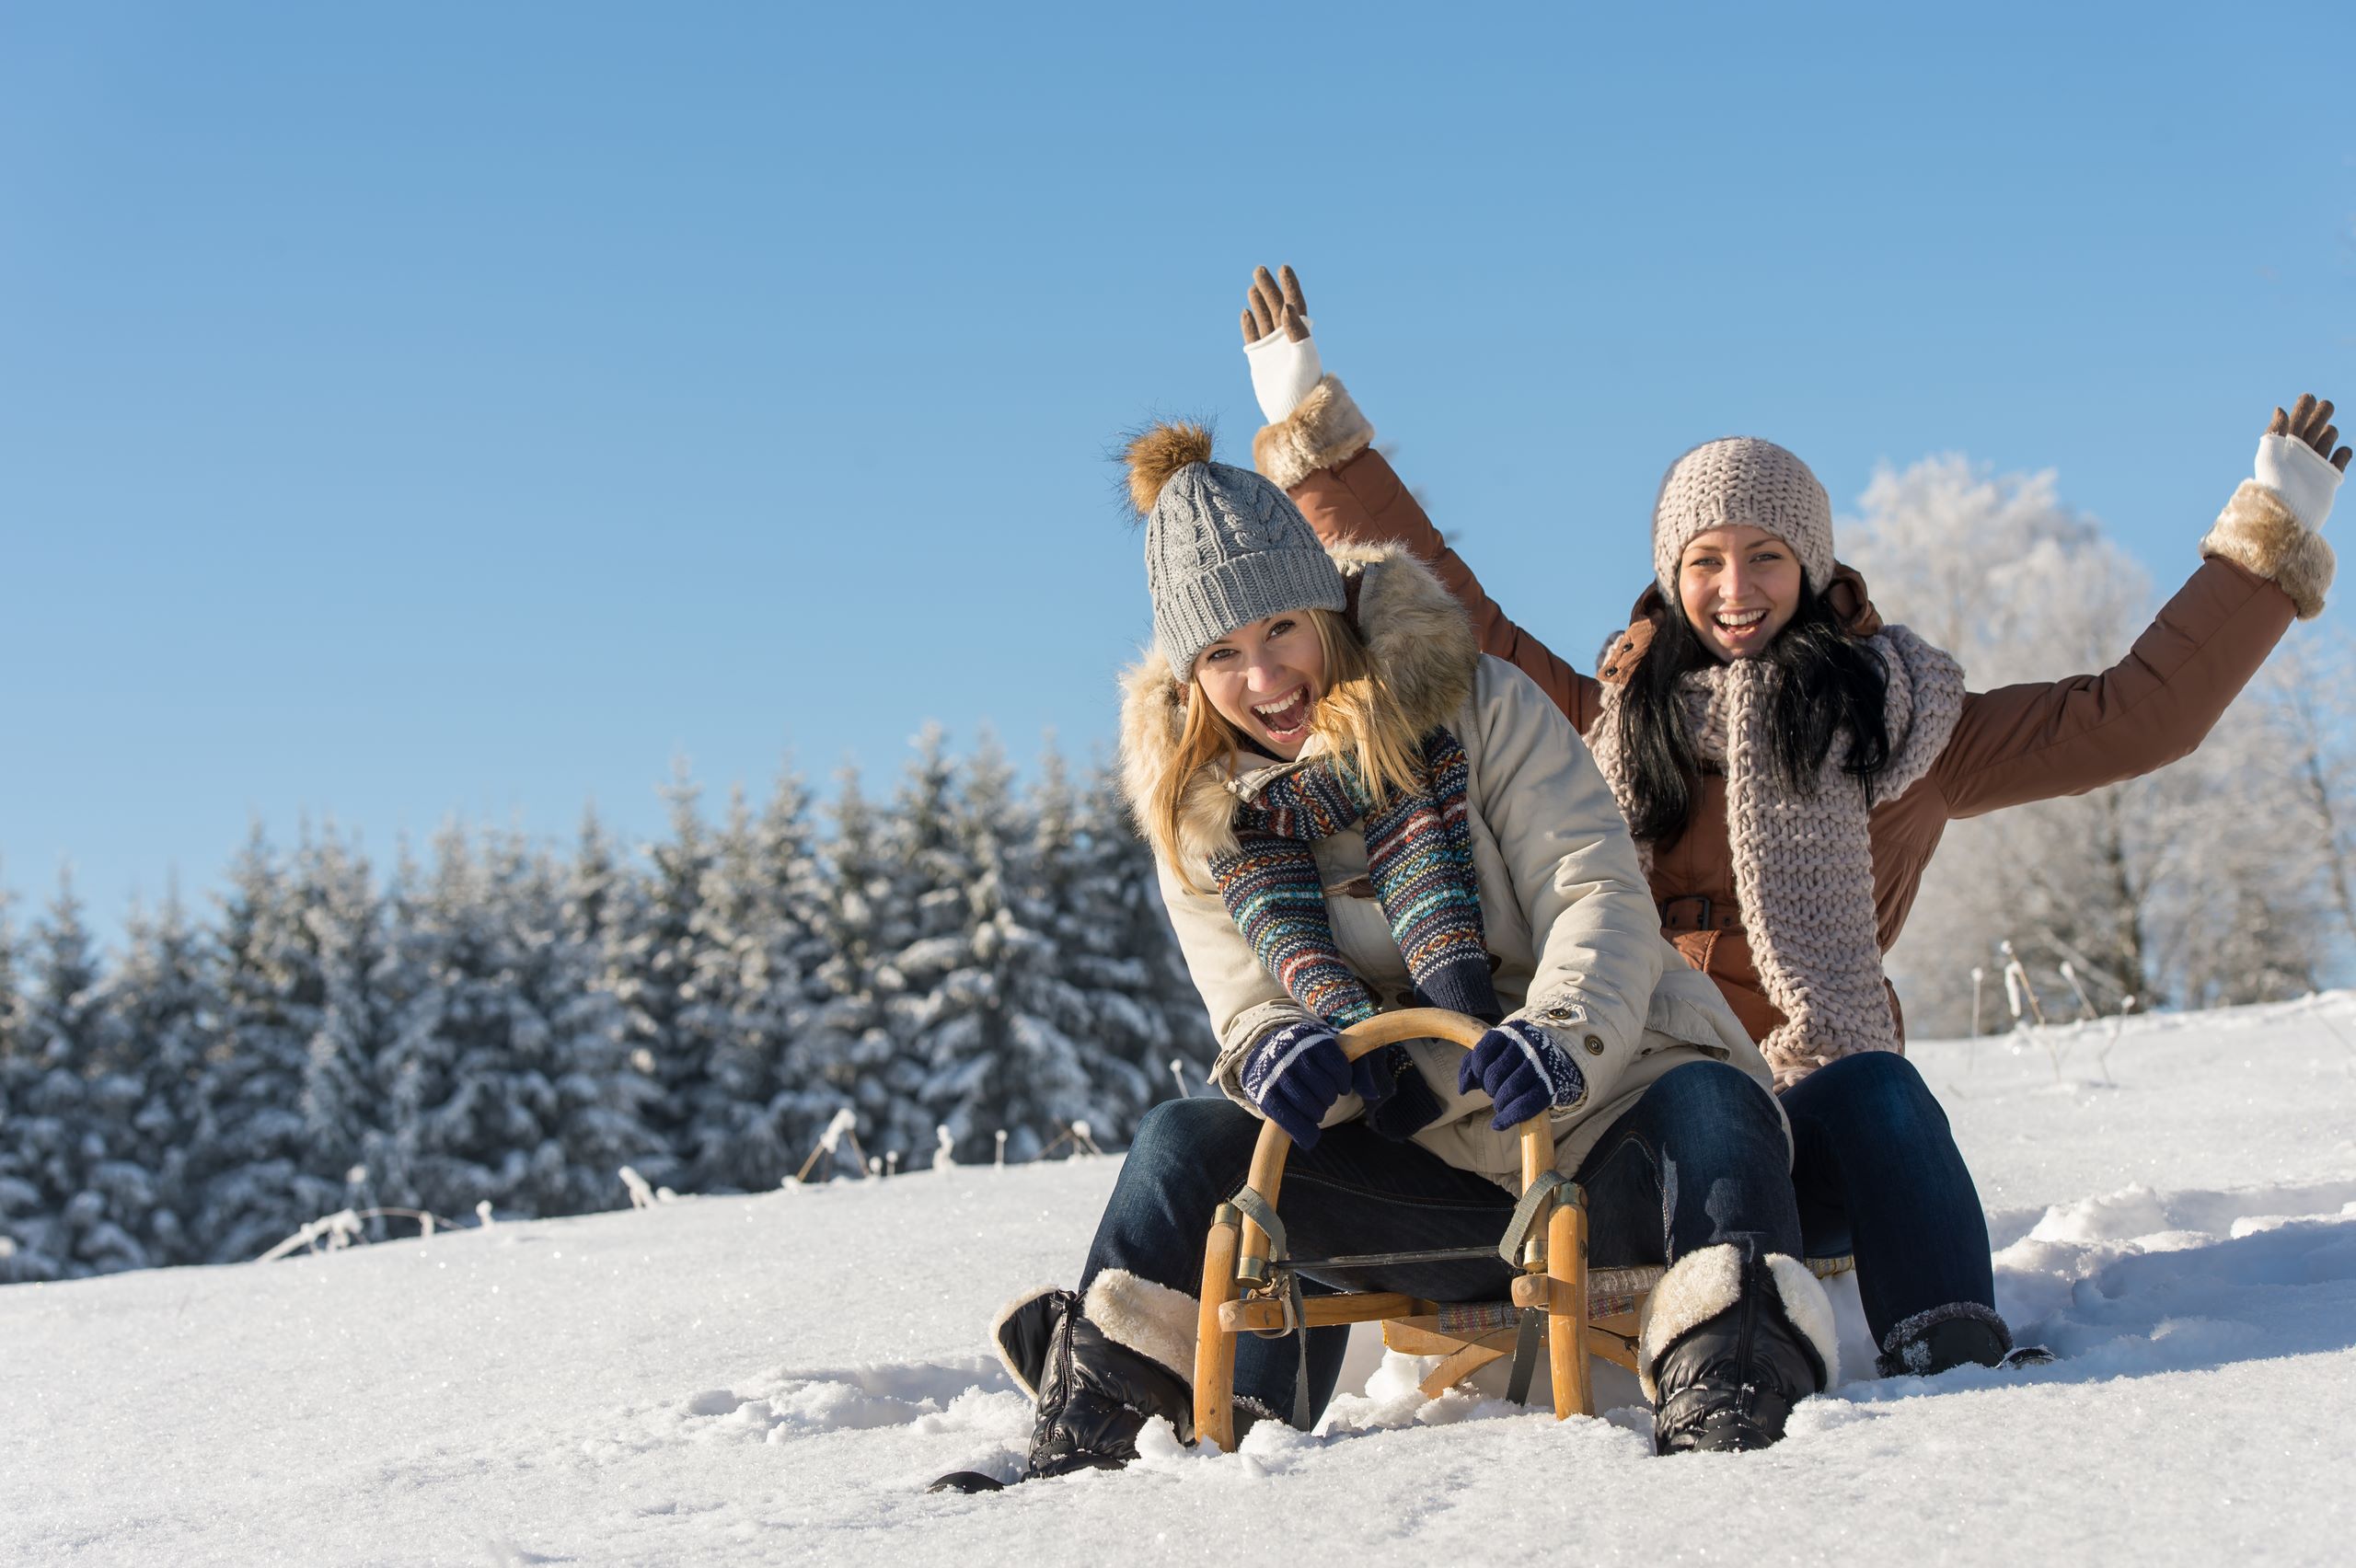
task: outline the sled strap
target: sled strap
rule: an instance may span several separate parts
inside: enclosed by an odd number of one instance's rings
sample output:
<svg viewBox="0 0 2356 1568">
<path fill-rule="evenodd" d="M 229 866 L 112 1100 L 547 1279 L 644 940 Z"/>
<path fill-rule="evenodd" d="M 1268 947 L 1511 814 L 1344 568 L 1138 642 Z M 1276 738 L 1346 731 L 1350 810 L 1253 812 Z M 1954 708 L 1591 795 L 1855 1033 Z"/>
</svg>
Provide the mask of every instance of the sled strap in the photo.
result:
<svg viewBox="0 0 2356 1568">
<path fill-rule="evenodd" d="M 1557 1170 L 1544 1172 L 1526 1188 L 1508 1220 L 1504 1236 L 1496 1249 L 1497 1253 L 1508 1265 L 1519 1267 L 1526 1240 L 1544 1213 L 1547 1202 L 1556 1191 L 1572 1183 Z"/>
<path fill-rule="evenodd" d="M 1297 1365 L 1290 1424 L 1297 1430 L 1307 1433 L 1312 1425 L 1309 1392 L 1307 1328 L 1298 1272 L 1282 1266 L 1288 1255 L 1287 1233 L 1272 1205 L 1247 1182 L 1229 1201 L 1265 1232 L 1269 1239 L 1271 1267 L 1278 1270 L 1285 1284 L 1289 1332 L 1297 1343 Z"/>
<path fill-rule="evenodd" d="M 1267 1235 L 1270 1244 L 1269 1262 L 1273 1265 L 1288 1259 L 1288 1248 L 1286 1231 L 1272 1205 L 1248 1183 L 1237 1191 L 1229 1201 L 1246 1216 L 1254 1222 Z"/>
</svg>

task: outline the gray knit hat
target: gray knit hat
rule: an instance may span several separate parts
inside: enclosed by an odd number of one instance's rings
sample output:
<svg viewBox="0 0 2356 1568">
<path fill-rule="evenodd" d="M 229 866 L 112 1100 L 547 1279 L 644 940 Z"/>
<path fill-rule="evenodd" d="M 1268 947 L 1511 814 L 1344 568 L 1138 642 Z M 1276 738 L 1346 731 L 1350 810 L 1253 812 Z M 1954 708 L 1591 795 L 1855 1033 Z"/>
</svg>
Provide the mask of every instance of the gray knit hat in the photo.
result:
<svg viewBox="0 0 2356 1568">
<path fill-rule="evenodd" d="M 1732 437 L 1705 443 L 1682 455 L 1665 475 L 1653 516 L 1653 548 L 1657 583 L 1674 603 L 1679 562 L 1692 539 L 1711 529 L 1747 524 L 1767 530 L 1784 539 L 1797 553 L 1808 587 L 1824 593 L 1835 568 L 1830 496 L 1806 464 L 1793 453 L 1773 443 L 1752 437 Z"/>
<path fill-rule="evenodd" d="M 1211 438 L 1201 427 L 1164 423 L 1133 439 L 1126 449 L 1131 499 L 1147 521 L 1146 558 L 1157 648 L 1182 681 L 1206 646 L 1253 622 L 1290 610 L 1321 608 L 1341 613 L 1347 604 L 1344 579 L 1304 516 L 1282 490 L 1253 471 L 1210 462 Z"/>
</svg>

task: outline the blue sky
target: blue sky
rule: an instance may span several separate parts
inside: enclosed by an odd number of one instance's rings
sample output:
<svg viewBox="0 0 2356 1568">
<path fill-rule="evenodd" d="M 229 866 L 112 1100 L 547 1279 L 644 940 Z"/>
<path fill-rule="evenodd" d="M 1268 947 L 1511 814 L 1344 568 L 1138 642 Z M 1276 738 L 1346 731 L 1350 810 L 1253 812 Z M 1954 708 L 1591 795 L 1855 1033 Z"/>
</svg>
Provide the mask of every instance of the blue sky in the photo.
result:
<svg viewBox="0 0 2356 1568">
<path fill-rule="evenodd" d="M 765 781 L 788 746 L 813 775 L 852 758 L 884 789 L 922 721 L 995 726 L 1020 758 L 1051 728 L 1079 755 L 1112 734 L 1112 674 L 1147 632 L 1139 541 L 1116 507 L 1114 436 L 1158 411 L 1213 416 L 1237 459 L 1256 423 L 1234 321 L 1250 265 L 1288 259 L 1304 273 L 1322 346 L 1444 524 L 1523 621 L 1584 659 L 1645 581 L 1646 509 L 1662 467 L 1697 439 L 1744 431 L 1792 444 L 1848 506 L 1877 464 L 1956 449 L 2003 469 L 2048 468 L 2168 584 L 2246 465 L 2265 414 L 2305 387 L 2356 404 L 2356 140 L 2348 46 L 2321 19 L 2220 7 L 1497 8 L 1127 8 L 0 4 L 0 849 L 7 882 L 38 902 L 66 859 L 102 919 L 167 879 L 210 889 L 253 819 L 284 841 L 306 813 L 359 828 L 380 853 L 454 815 L 567 835 L 588 799 L 625 832 L 657 832 L 673 755 L 710 784 Z"/>
</svg>

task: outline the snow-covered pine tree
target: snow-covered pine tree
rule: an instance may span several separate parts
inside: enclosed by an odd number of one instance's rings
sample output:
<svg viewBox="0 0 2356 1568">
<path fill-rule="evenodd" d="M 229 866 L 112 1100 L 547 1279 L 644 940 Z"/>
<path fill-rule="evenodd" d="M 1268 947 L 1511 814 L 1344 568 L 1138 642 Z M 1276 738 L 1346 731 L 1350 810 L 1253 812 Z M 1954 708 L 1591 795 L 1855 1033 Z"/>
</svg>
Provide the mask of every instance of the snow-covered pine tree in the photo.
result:
<svg viewBox="0 0 2356 1568">
<path fill-rule="evenodd" d="M 393 1038 L 379 1062 L 388 1122 L 368 1161 L 380 1201 L 449 1216 L 470 1213 L 483 1201 L 508 1211 L 538 1212 L 531 1192 L 536 1172 L 544 1187 L 561 1191 L 565 1157 L 553 1131 L 559 1118 L 549 1021 L 517 983 L 515 917 L 506 896 L 516 880 L 515 849 L 508 845 L 479 857 L 465 830 L 454 823 L 436 836 L 431 878 L 398 899 L 387 988 L 398 1009 Z"/>
<path fill-rule="evenodd" d="M 15 896 L 0 880 L 0 1061 L 6 1061 L 21 1044 L 23 1004 L 17 939 L 14 923 Z"/>
<path fill-rule="evenodd" d="M 711 1072 L 694 1116 L 698 1191 L 755 1191 L 771 1188 L 796 1170 L 802 1154 L 793 1146 L 804 1129 L 797 1087 L 787 1080 L 789 1053 L 813 1011 L 809 974 L 824 958 L 812 931 L 825 895 L 810 844 L 807 791 L 788 764 L 764 813 L 755 818 L 740 787 L 733 791 L 708 877 L 701 911 L 695 1028 L 711 1043 Z"/>
<path fill-rule="evenodd" d="M 383 1076 L 391 1051 L 400 1001 L 394 989 L 396 965 L 388 931 L 388 905 L 364 855 L 330 824 L 298 848 L 294 889 L 321 986 L 317 1029 L 309 1041 L 302 1104 L 305 1124 L 302 1158 L 316 1191 L 330 1198 L 330 1208 L 375 1206 L 378 1199 L 368 1160 L 389 1127 Z M 396 885 L 405 893 L 417 875 L 404 854 Z"/>
<path fill-rule="evenodd" d="M 59 1223 L 49 1172 L 64 1137 L 64 1127 L 35 1110 L 45 1068 L 38 1052 L 29 1043 L 24 1020 L 26 1009 L 18 978 L 21 968 L 12 918 L 13 894 L 0 888 L 0 963 L 5 963 L 6 992 L 0 998 L 0 1284 L 52 1279 L 64 1276 Z"/>
<path fill-rule="evenodd" d="M 142 1087 L 142 1100 L 132 1120 L 132 1159 L 153 1176 L 156 1196 L 143 1237 L 152 1263 L 198 1262 L 203 1255 L 196 1231 L 201 1193 L 192 1169 L 205 1116 L 203 1097 L 210 1059 L 222 1036 L 216 956 L 204 934 L 191 924 L 175 885 L 155 916 L 135 908 L 126 924 L 126 948 L 122 963 L 106 983 L 107 1005 Z"/>
<path fill-rule="evenodd" d="M 154 1178 L 134 1158 L 133 1124 L 143 1094 L 103 996 L 98 961 L 68 874 L 61 877 L 59 890 L 37 932 L 35 969 L 24 1026 L 26 1050 L 40 1068 L 14 1121 L 12 1141 L 30 1152 L 41 1217 L 19 1243 L 20 1260 L 33 1277 L 72 1277 L 144 1267 L 152 1261 L 143 1241 L 157 1198 Z"/>
<path fill-rule="evenodd" d="M 1157 1100 L 1171 1059 L 1181 1060 L 1184 1071 L 1199 1082 L 1217 1057 L 1218 1047 L 1161 898 L 1155 864 L 1150 849 L 1135 829 L 1114 765 L 1102 759 L 1091 767 L 1080 801 L 1072 851 L 1079 870 L 1070 882 L 1087 951 L 1074 971 L 1085 985 L 1133 998 L 1158 1020 L 1107 1031 L 1107 1043 L 1143 1069 L 1152 1080 Z M 1142 1061 L 1127 1055 L 1130 1048 L 1149 1049 L 1152 1054 Z"/>
<path fill-rule="evenodd" d="M 866 799 L 855 768 L 839 770 L 817 934 L 826 952 L 814 972 L 815 1008 L 788 1050 L 786 1078 L 793 1087 L 797 1129 L 789 1143 L 805 1158 L 838 1109 L 850 1108 L 869 1130 L 885 1124 L 893 1090 L 885 1079 L 899 1053 L 886 1020 L 884 956 L 896 923 L 885 918 L 894 898 L 886 860 L 886 824 Z M 895 993 L 899 983 L 895 973 L 889 976 Z"/>
<path fill-rule="evenodd" d="M 557 1093 L 556 1130 L 564 1162 L 553 1186 L 537 1163 L 531 1176 L 530 1208 L 540 1214 L 572 1214 L 621 1206 L 628 1200 L 618 1172 L 625 1164 L 642 1170 L 663 1168 L 668 1154 L 646 1118 L 659 1089 L 630 1059 L 625 1011 L 610 983 L 609 934 L 604 924 L 617 871 L 595 813 L 585 815 L 578 851 L 561 870 L 545 855 L 515 853 L 514 880 L 505 895 L 515 989 L 522 1004 L 548 1022 L 549 1064 Z"/>
<path fill-rule="evenodd" d="M 1060 1055 L 1049 1044 L 1036 1073 L 1026 1074 L 1008 985 L 1022 947 L 1044 948 L 1044 938 L 1022 928 L 1007 908 L 1011 855 L 1022 835 L 1009 765 L 994 736 L 986 732 L 964 769 L 953 769 L 936 728 L 924 733 L 895 810 L 896 882 L 918 914 L 918 928 L 894 952 L 891 966 L 907 986 L 892 1013 L 906 1061 L 922 1075 L 912 1102 L 903 1100 L 889 1128 L 890 1147 L 930 1159 L 928 1130 L 944 1125 L 970 1159 L 1004 1125 L 1019 1158 L 1025 1158 L 1050 1136 L 1033 1097 L 1062 1102 L 1072 1099 Z M 1028 1020 L 1021 1038 L 1045 1042 L 1042 1020 Z M 1034 951 L 1029 963 L 1042 967 L 1045 957 Z"/>
<path fill-rule="evenodd" d="M 40 1066 L 22 1046 L 21 1009 L 12 894 L 0 883 L 0 1284 L 45 1277 L 33 1260 L 33 1228 L 44 1221 L 36 1151 L 20 1128 L 20 1118 L 30 1115 L 29 1101 Z"/>
<path fill-rule="evenodd" d="M 618 940 L 612 951 L 616 993 L 623 1005 L 631 1055 L 661 1090 L 660 1097 L 648 1105 L 648 1118 L 667 1150 L 657 1170 L 641 1172 L 659 1183 L 685 1184 L 694 1156 L 690 1115 L 704 1091 L 710 1067 L 710 1020 L 696 1012 L 701 903 L 713 848 L 699 811 L 699 790 L 681 761 L 662 792 L 670 808 L 670 836 L 649 847 L 652 868 L 613 922 Z"/>
<path fill-rule="evenodd" d="M 1124 1140 L 1154 1098 L 1172 1034 L 1154 996 L 1155 951 L 1138 951 L 1126 897 L 1128 867 L 1111 858 L 1087 802 L 1077 794 L 1051 736 L 1043 746 L 1039 777 L 1023 812 L 1025 836 L 1007 859 L 1006 894 L 996 921 L 1003 934 L 1001 964 L 1005 1042 L 993 1070 L 991 1102 L 964 1128 L 950 1121 L 970 1159 L 983 1157 L 992 1127 L 1028 1128 L 1049 1143 L 1075 1124 L 1085 1123 L 1096 1141 Z"/>
<path fill-rule="evenodd" d="M 836 895 L 814 829 L 811 792 L 789 755 L 783 762 L 756 829 L 759 884 L 769 905 L 758 984 L 746 994 L 751 1012 L 739 1022 L 749 1037 L 770 1042 L 769 1136 L 785 1161 L 773 1174 L 780 1180 L 790 1174 L 842 1101 L 835 1086 L 811 1078 L 802 1045 L 827 993 L 818 974 L 833 953 L 826 928 Z"/>
<path fill-rule="evenodd" d="M 758 882 L 754 816 L 740 783 L 733 786 L 703 875 L 693 923 L 692 976 L 679 1017 L 680 1031 L 704 1043 L 705 1069 L 684 1113 L 688 1180 L 698 1193 L 745 1191 L 739 1156 L 757 1158 L 766 1123 L 770 1042 L 750 1038 L 738 1027 L 751 989 L 757 986 L 756 956 L 762 945 L 767 912 Z"/>
<path fill-rule="evenodd" d="M 316 948 L 287 871 L 269 847 L 257 824 L 233 869 L 222 901 L 221 1038 L 202 1074 L 200 1117 L 186 1167 L 197 1210 L 196 1242 L 208 1262 L 236 1262 L 255 1258 L 306 1221 L 341 1206 L 343 1182 L 322 1182 L 309 1173 L 303 1101 L 312 1039 L 318 1033 L 326 991 Z"/>
<path fill-rule="evenodd" d="M 934 1146 L 934 1127 L 960 1106 L 988 1071 L 994 1034 L 990 1015 L 1000 999 L 996 967 L 999 941 L 993 919 L 1002 902 L 1001 868 L 1011 775 L 987 742 L 962 781 L 939 725 L 928 725 L 919 735 L 887 819 L 885 871 L 890 892 L 880 910 L 875 981 L 897 1049 L 881 1081 L 889 1098 L 861 1130 L 872 1153 L 898 1150 L 904 1159 Z"/>
</svg>

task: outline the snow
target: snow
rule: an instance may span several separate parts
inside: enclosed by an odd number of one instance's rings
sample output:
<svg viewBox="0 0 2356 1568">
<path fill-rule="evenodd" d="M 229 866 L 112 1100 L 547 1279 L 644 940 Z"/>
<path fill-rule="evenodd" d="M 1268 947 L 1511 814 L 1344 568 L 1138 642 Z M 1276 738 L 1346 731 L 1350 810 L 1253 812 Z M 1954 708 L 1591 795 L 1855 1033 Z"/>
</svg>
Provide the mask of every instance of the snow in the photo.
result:
<svg viewBox="0 0 2356 1568">
<path fill-rule="evenodd" d="M 1029 1412 L 981 1342 L 996 1306 L 1026 1286 L 1073 1279 L 1118 1159 L 979 1166 L 460 1231 L 264 1264 L 183 1268 L 0 1288 L 0 1562 L 758 1562 L 1031 1564 L 1287 1561 L 1307 1551 L 1379 1562 L 1576 1558 L 1587 1562 L 2297 1562 L 2343 1561 L 2356 1521 L 2344 1458 L 2356 1433 L 2356 994 L 2299 1003 L 2131 1020 L 2097 1066 L 2108 1025 L 2056 1032 L 2050 1047 L 1996 1040 L 1922 1043 L 1913 1053 L 1947 1108 L 1991 1211 L 2001 1306 L 2020 1333 L 2061 1356 L 2042 1369 L 1873 1381 L 1852 1285 L 1839 1284 L 1849 1383 L 1798 1411 L 1788 1441 L 1766 1454 L 1653 1458 L 1625 1378 L 1600 1379 L 1609 1416 L 1564 1424 L 1468 1393 L 1418 1401 L 1413 1363 L 1363 1361 L 1317 1436 L 1262 1428 L 1235 1457 L 1192 1453 L 1153 1432 L 1138 1466 L 976 1497 L 926 1495 L 924 1483 L 952 1468 L 1012 1470 Z"/>
</svg>

